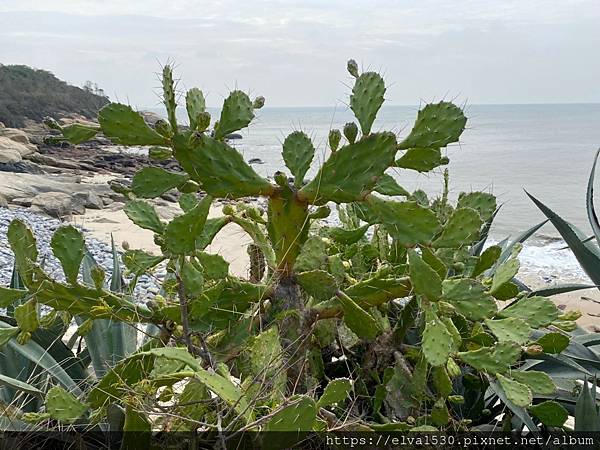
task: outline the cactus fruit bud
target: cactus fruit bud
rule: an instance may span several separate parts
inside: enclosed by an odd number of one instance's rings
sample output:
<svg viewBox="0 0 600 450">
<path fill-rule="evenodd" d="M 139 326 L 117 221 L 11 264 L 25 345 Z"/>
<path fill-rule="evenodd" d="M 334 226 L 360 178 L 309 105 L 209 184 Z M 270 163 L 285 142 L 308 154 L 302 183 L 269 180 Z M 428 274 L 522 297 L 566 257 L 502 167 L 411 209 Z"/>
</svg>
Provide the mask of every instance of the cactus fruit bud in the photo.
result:
<svg viewBox="0 0 600 450">
<path fill-rule="evenodd" d="M 51 129 L 58 130 L 60 131 L 62 128 L 56 120 L 50 117 L 45 117 L 43 120 L 44 125 Z"/>
<path fill-rule="evenodd" d="M 170 137 L 172 133 L 172 130 L 170 124 L 166 121 L 162 119 L 158 119 L 160 120 L 157 120 L 154 126 L 156 131 L 160 134 L 165 137 Z"/>
<path fill-rule="evenodd" d="M 534 344 L 526 347 L 524 350 L 525 353 L 530 356 L 534 356 L 542 354 L 544 350 L 542 346 L 538 344 Z"/>
<path fill-rule="evenodd" d="M 123 249 L 124 250 L 126 251 L 130 249 L 130 243 L 129 245 L 128 241 L 123 241 L 121 245 Z"/>
<path fill-rule="evenodd" d="M 235 210 L 233 206 L 229 204 L 227 204 L 223 206 L 222 211 L 224 215 L 230 215 L 230 216 L 235 214 Z"/>
<path fill-rule="evenodd" d="M 439 301 L 437 304 L 439 313 L 445 316 L 450 316 L 455 315 L 456 311 L 455 307 L 451 304 L 443 301 Z"/>
<path fill-rule="evenodd" d="M 357 78 L 359 77 L 358 66 L 357 62 L 353 59 L 349 59 L 347 63 L 347 69 L 350 74 L 354 77 Z"/>
<path fill-rule="evenodd" d="M 329 145 L 332 152 L 334 152 L 338 149 L 340 141 L 341 141 L 341 134 L 340 130 L 336 129 L 331 129 L 333 130 L 330 130 L 328 139 L 329 141 Z"/>
<path fill-rule="evenodd" d="M 448 397 L 448 401 L 455 404 L 464 404 L 465 400 L 463 396 L 461 395 L 452 395 Z"/>
<path fill-rule="evenodd" d="M 452 266 L 453 269 L 457 272 L 463 272 L 465 268 L 465 264 L 462 262 L 455 262 Z"/>
<path fill-rule="evenodd" d="M 202 132 L 203 132 L 208 129 L 210 125 L 211 117 L 210 113 L 208 111 L 204 111 L 200 113 L 199 113 L 196 120 L 197 124 L 197 131 Z"/>
<path fill-rule="evenodd" d="M 279 171 L 276 171 L 274 175 L 274 180 L 279 186 L 286 187 L 288 186 L 288 178 L 283 172 Z"/>
<path fill-rule="evenodd" d="M 32 336 L 31 332 L 25 331 L 21 331 L 17 336 L 16 340 L 18 344 L 23 345 L 27 344 L 30 340 Z"/>
<path fill-rule="evenodd" d="M 566 332 L 570 332 L 576 330 L 577 326 L 576 322 L 572 321 L 556 321 L 551 324 L 562 330 Z"/>
<path fill-rule="evenodd" d="M 84 336 L 89 333 L 92 329 L 93 325 L 93 320 L 88 318 L 80 325 L 79 326 L 76 331 L 79 336 Z"/>
<path fill-rule="evenodd" d="M 151 159 L 158 161 L 163 161 L 168 159 L 172 157 L 172 151 L 169 149 L 164 147 L 154 146 L 148 149 L 148 157 Z"/>
<path fill-rule="evenodd" d="M 352 144 L 355 142 L 358 134 L 358 126 L 353 122 L 349 122 L 344 125 L 343 131 L 344 135 L 348 141 Z"/>
<path fill-rule="evenodd" d="M 461 375 L 461 373 L 462 373 L 460 368 L 452 358 L 449 358 L 446 364 L 446 367 L 448 374 L 451 378 L 455 378 Z"/>
<path fill-rule="evenodd" d="M 559 320 L 566 321 L 575 321 L 580 318 L 582 315 L 581 311 L 576 310 L 571 310 L 564 313 L 558 317 Z"/>
<path fill-rule="evenodd" d="M 259 96 L 255 98 L 253 102 L 253 108 L 256 109 L 260 109 L 264 106 L 265 102 L 265 98 L 263 96 Z"/>
<path fill-rule="evenodd" d="M 98 265 L 94 265 L 91 270 L 90 273 L 92 279 L 94 283 L 95 288 L 99 290 L 103 288 L 104 287 L 105 275 L 105 271 Z"/>
</svg>

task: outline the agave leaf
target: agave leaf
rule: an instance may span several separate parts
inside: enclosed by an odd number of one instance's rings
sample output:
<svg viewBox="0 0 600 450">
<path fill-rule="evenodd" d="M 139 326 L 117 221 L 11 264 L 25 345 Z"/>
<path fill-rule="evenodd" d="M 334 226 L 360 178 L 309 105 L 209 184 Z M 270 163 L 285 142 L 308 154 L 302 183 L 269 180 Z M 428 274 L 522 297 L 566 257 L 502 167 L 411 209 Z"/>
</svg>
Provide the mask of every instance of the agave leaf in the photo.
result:
<svg viewBox="0 0 600 450">
<path fill-rule="evenodd" d="M 588 219 L 594 234 L 599 245 L 600 245 L 600 224 L 595 210 L 593 198 L 594 182 L 596 166 L 600 152 L 600 147 L 595 156 L 593 165 L 590 174 L 587 187 L 586 198 L 586 207 Z"/>
<path fill-rule="evenodd" d="M 600 431 L 600 420 L 596 403 L 596 382 L 592 383 L 592 389 L 589 388 L 587 379 L 585 379 L 575 408 L 575 420 L 574 431 L 588 432 L 596 432 Z"/>
<path fill-rule="evenodd" d="M 489 387 L 493 393 L 495 393 L 506 406 L 525 424 L 530 431 L 539 431 L 539 428 L 536 426 L 531 417 L 525 409 L 516 405 L 509 400 L 503 390 L 499 383 L 495 381 L 490 381 Z"/>
<path fill-rule="evenodd" d="M 559 284 L 557 285 L 550 286 L 529 292 L 527 296 L 542 296 L 546 297 L 564 293 L 572 292 L 574 291 L 599 287 L 594 285 L 588 284 Z"/>
<path fill-rule="evenodd" d="M 526 192 L 527 194 L 540 210 L 545 214 L 555 227 L 572 251 L 583 269 L 590 278 L 596 284 L 600 284 L 600 257 L 597 248 L 590 247 L 590 243 L 586 244 L 582 243 L 582 237 L 578 231 L 569 223 L 563 219 L 532 195 Z"/>
</svg>

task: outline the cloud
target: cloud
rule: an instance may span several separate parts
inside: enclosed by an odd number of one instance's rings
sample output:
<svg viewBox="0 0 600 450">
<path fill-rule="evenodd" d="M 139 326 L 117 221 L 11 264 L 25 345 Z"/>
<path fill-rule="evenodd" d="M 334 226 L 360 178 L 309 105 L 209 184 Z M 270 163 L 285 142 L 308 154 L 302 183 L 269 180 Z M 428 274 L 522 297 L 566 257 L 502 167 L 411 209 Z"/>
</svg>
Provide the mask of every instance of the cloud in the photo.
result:
<svg viewBox="0 0 600 450">
<path fill-rule="evenodd" d="M 595 0 L 527 0 L 468 0 L 458 3 L 449 0 L 321 1 L 248 0 L 244 2 L 229 0 L 194 1 L 136 0 L 123 1 L 57 0 L 50 2 L 27 0 L 4 0 L 0 6 L 0 37 L 5 43 L 2 63 L 20 63 L 45 68 L 78 85 L 91 78 L 114 97 L 127 98 L 135 104 L 149 107 L 157 102 L 153 92 L 160 61 L 175 60 L 186 86 L 198 85 L 214 94 L 208 100 L 217 105 L 230 86 L 239 86 L 267 96 L 270 105 L 332 105 L 346 94 L 345 60 L 353 56 L 367 67 L 382 69 L 393 84 L 387 94 L 396 103 L 415 103 L 421 98 L 441 97 L 446 93 L 467 95 L 471 102 L 523 102 L 600 101 L 600 93 L 595 87 L 600 70 L 600 61 L 592 57 L 600 42 L 600 7 Z"/>
</svg>

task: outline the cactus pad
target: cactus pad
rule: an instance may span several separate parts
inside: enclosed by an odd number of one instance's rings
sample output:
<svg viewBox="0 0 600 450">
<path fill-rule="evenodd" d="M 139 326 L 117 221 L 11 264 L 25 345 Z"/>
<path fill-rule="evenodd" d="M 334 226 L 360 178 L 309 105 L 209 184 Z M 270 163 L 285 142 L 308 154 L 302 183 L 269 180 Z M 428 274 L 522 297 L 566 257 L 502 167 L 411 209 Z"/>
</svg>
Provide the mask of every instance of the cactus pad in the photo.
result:
<svg viewBox="0 0 600 450">
<path fill-rule="evenodd" d="M 529 339 L 532 330 L 526 322 L 518 318 L 510 317 L 510 318 L 495 320 L 486 319 L 485 323 L 492 333 L 497 337 L 499 342 L 510 341 L 519 344 L 525 344 Z"/>
<path fill-rule="evenodd" d="M 23 332 L 30 333 L 36 330 L 39 326 L 38 316 L 37 311 L 37 305 L 35 301 L 30 300 L 14 308 L 14 317 L 20 330 Z"/>
<path fill-rule="evenodd" d="M 473 269 L 471 276 L 476 277 L 492 267 L 493 267 L 496 262 L 500 256 L 502 252 L 501 246 L 493 245 L 484 250 L 479 257 Z"/>
<path fill-rule="evenodd" d="M 404 169 L 409 169 L 421 172 L 428 172 L 441 165 L 443 165 L 444 161 L 439 148 L 409 148 L 395 163 L 396 166 Z"/>
<path fill-rule="evenodd" d="M 69 283 L 75 283 L 79 272 L 80 266 L 84 256 L 84 240 L 83 236 L 79 230 L 72 226 L 63 226 L 58 228 L 52 237 L 51 241 L 51 245 L 54 256 L 60 261 L 66 278 Z"/>
<path fill-rule="evenodd" d="M 176 140 L 175 147 L 175 157 L 192 179 L 200 183 L 205 191 L 214 197 L 231 198 L 237 198 L 256 195 L 268 195 L 273 192 L 273 186 L 265 179 L 259 176 L 244 160 L 241 154 L 235 149 L 223 142 L 201 135 L 192 138 L 189 145 L 180 139 Z"/>
<path fill-rule="evenodd" d="M 317 407 L 324 407 L 343 402 L 347 397 L 352 388 L 351 380 L 346 378 L 332 379 L 325 388 L 323 393 L 317 403 Z"/>
<path fill-rule="evenodd" d="M 198 127 L 198 119 L 201 113 L 205 112 L 205 99 L 203 94 L 201 90 L 197 88 L 192 88 L 186 92 L 186 107 L 188 115 L 190 127 L 191 130 L 196 130 Z"/>
<path fill-rule="evenodd" d="M 545 395 L 553 395 L 556 390 L 556 386 L 550 376 L 543 372 L 530 370 L 526 371 L 515 370 L 511 372 L 511 377 L 515 380 L 528 386 L 534 394 Z"/>
<path fill-rule="evenodd" d="M 544 353 L 558 354 L 568 347 L 569 343 L 569 338 L 563 334 L 559 332 L 550 332 L 552 333 L 547 333 L 538 339 L 537 342 L 543 349 Z"/>
<path fill-rule="evenodd" d="M 521 348 L 518 344 L 511 342 L 501 342 L 492 347 L 483 347 L 477 350 L 458 353 L 458 357 L 464 362 L 477 370 L 487 372 L 491 374 L 496 373 L 505 373 L 509 370 L 510 366 L 514 365 L 519 359 L 521 355 Z"/>
<path fill-rule="evenodd" d="M 367 135 L 371 132 L 371 128 L 378 112 L 384 101 L 384 95 L 386 90 L 384 82 L 380 75 L 374 72 L 365 72 L 357 78 L 350 97 L 350 106 L 360 124 L 363 135 Z"/>
<path fill-rule="evenodd" d="M 246 93 L 239 90 L 235 90 L 225 99 L 218 124 L 215 128 L 215 139 L 221 140 L 228 134 L 239 130 L 248 126 L 254 117 L 252 102 Z"/>
<path fill-rule="evenodd" d="M 533 328 L 537 328 L 549 325 L 552 322 L 557 319 L 559 312 L 555 304 L 550 300 L 544 297 L 535 296 L 533 297 L 525 297 L 513 305 L 500 311 L 498 315 L 501 317 L 513 317 L 522 319 L 526 322 Z"/>
<path fill-rule="evenodd" d="M 482 223 L 479 215 L 474 209 L 468 208 L 461 208 L 454 211 L 445 225 L 441 235 L 433 242 L 433 247 L 444 248 L 456 248 L 473 242 L 479 237 L 479 233 Z"/>
<path fill-rule="evenodd" d="M 519 260 L 515 257 L 512 257 L 496 268 L 492 280 L 492 285 L 489 292 L 493 294 L 497 291 L 506 283 L 510 282 L 517 274 L 519 270 L 520 266 Z"/>
<path fill-rule="evenodd" d="M 400 196 L 409 197 L 410 193 L 402 187 L 396 182 L 394 178 L 389 175 L 384 173 L 380 178 L 376 184 L 373 189 L 374 191 L 384 195 L 393 196 Z"/>
<path fill-rule="evenodd" d="M 423 334 L 422 341 L 422 350 L 427 362 L 433 366 L 440 366 L 445 365 L 451 352 L 455 346 L 452 335 L 445 323 L 441 320 L 431 311 L 427 311 L 427 320 Z"/>
<path fill-rule="evenodd" d="M 167 64 L 163 68 L 162 75 L 163 103 L 167 111 L 169 122 L 174 133 L 177 132 L 176 109 L 177 105 L 175 95 L 175 84 L 171 66 Z"/>
<path fill-rule="evenodd" d="M 483 221 L 487 221 L 493 214 L 496 210 L 497 205 L 495 196 L 491 194 L 482 192 L 473 192 L 469 193 L 461 193 L 458 199 L 457 208 L 471 208 L 477 211 Z"/>
<path fill-rule="evenodd" d="M 292 400 L 292 404 L 281 409 L 265 424 L 264 431 L 283 431 L 288 432 L 311 431 L 315 423 L 317 412 L 317 407 L 313 399 L 307 396 L 300 396 Z"/>
<path fill-rule="evenodd" d="M 485 288 L 481 284 L 474 280 L 468 279 L 453 279 L 451 280 L 444 280 L 442 284 L 443 300 L 453 305 L 459 313 L 471 320 L 480 320 L 494 315 L 497 311 L 497 306 L 495 300 L 485 292 Z"/>
<path fill-rule="evenodd" d="M 361 240 L 369 227 L 368 223 L 367 225 L 353 229 L 348 230 L 343 228 L 335 227 L 329 228 L 327 231 L 328 236 L 330 237 L 337 243 L 345 245 L 350 245 L 355 243 Z"/>
<path fill-rule="evenodd" d="M 203 252 L 197 252 L 196 257 L 203 269 L 203 272 L 206 278 L 211 279 L 220 279 L 225 278 L 228 274 L 229 268 L 229 264 L 221 255 L 215 254 L 211 254 Z"/>
<path fill-rule="evenodd" d="M 438 148 L 446 147 L 450 143 L 457 142 L 465 127 L 467 119 L 460 108 L 449 102 L 439 102 L 441 103 L 427 105 L 419 111 L 414 127 L 408 137 L 400 143 L 399 148 L 404 149 L 418 147 L 425 148 L 429 147 Z"/>
<path fill-rule="evenodd" d="M 124 208 L 124 211 L 130 220 L 141 228 L 148 229 L 156 233 L 161 234 L 164 229 L 164 225 L 153 206 L 146 202 L 141 200 L 130 200 Z"/>
<path fill-rule="evenodd" d="M 162 256 L 156 256 L 145 252 L 144 250 L 127 250 L 123 255 L 123 262 L 127 269 L 136 275 L 140 275 L 144 273 L 161 262 L 165 258 Z"/>
<path fill-rule="evenodd" d="M 164 161 L 172 158 L 172 150 L 169 148 L 157 146 L 153 146 L 148 149 L 148 158 L 158 161 Z"/>
<path fill-rule="evenodd" d="M 532 404 L 533 397 L 532 393 L 528 386 L 506 377 L 501 374 L 496 374 L 498 380 L 508 400 L 509 400 L 516 405 L 524 408 Z"/>
<path fill-rule="evenodd" d="M 160 196 L 170 190 L 183 185 L 188 179 L 187 175 L 178 173 L 170 172 L 158 167 L 145 167 L 136 173 L 133 178 L 131 189 L 136 196 L 143 198 L 154 198 Z"/>
<path fill-rule="evenodd" d="M 382 133 L 375 133 L 365 137 L 353 144 L 346 145 L 331 155 L 321 168 L 313 180 L 300 190 L 300 195 L 310 203 L 321 205 L 331 201 L 338 203 L 344 203 L 360 200 L 373 189 L 378 180 L 393 161 L 396 150 L 396 139 L 394 134 L 387 132 Z"/>
<path fill-rule="evenodd" d="M 451 394 L 453 389 L 452 382 L 447 371 L 446 367 L 441 366 L 437 366 L 432 369 L 432 378 L 433 384 L 436 390 L 441 397 L 447 398 Z M 453 364 L 455 364 L 453 360 L 449 358 L 448 362 L 452 361 Z"/>
<path fill-rule="evenodd" d="M 135 111 L 129 106 L 116 103 L 112 103 L 101 109 L 98 115 L 98 119 L 103 133 L 114 143 L 124 145 L 164 145 L 168 144 L 168 140 L 146 124 L 141 114 Z"/>
<path fill-rule="evenodd" d="M 308 294 L 319 300 L 327 300 L 334 296 L 337 290 L 337 284 L 335 278 L 327 272 L 323 270 L 311 270 L 313 271 L 304 272 L 297 274 L 297 281 Z"/>
<path fill-rule="evenodd" d="M 74 395 L 60 387 L 56 386 L 50 389 L 47 393 L 45 401 L 46 411 L 53 419 L 66 423 L 72 423 L 82 416 L 87 411 L 88 406 L 77 399 Z"/>
<path fill-rule="evenodd" d="M 301 187 L 304 181 L 304 177 L 309 168 L 314 156 L 315 150 L 314 146 L 310 138 L 303 131 L 295 131 L 284 139 L 282 155 L 285 163 L 294 177 L 295 187 Z"/>
<path fill-rule="evenodd" d="M 85 142 L 95 137 L 100 130 L 99 128 L 94 128 L 75 123 L 64 127 L 59 127 L 62 134 L 66 140 L 75 145 Z"/>
<path fill-rule="evenodd" d="M 562 427 L 568 419 L 568 412 L 560 403 L 553 401 L 546 401 L 532 406 L 528 408 L 529 413 L 539 419 L 542 423 L 548 427 Z"/>
<path fill-rule="evenodd" d="M 442 281 L 437 272 L 422 259 L 414 250 L 410 249 L 408 252 L 409 268 L 410 277 L 414 292 L 425 297 L 431 301 L 436 301 L 442 296 Z"/>
<path fill-rule="evenodd" d="M 381 200 L 371 196 L 368 201 L 371 208 L 380 219 L 391 237 L 395 239 L 397 243 L 403 246 L 413 246 L 419 244 L 428 245 L 439 230 L 440 226 L 439 222 L 434 212 L 427 208 L 421 206 L 414 202 L 397 202 Z"/>
<path fill-rule="evenodd" d="M 338 300 L 341 304 L 344 312 L 344 323 L 358 336 L 370 340 L 374 339 L 380 331 L 378 322 L 367 312 L 362 308 L 351 298 L 347 295 L 341 292 L 337 292 Z"/>
<path fill-rule="evenodd" d="M 191 252 L 196 249 L 196 240 L 201 236 L 209 211 L 212 200 L 211 196 L 207 196 L 202 200 L 196 206 L 187 212 L 175 218 L 166 226 L 164 235 L 166 249 L 175 254 L 183 254 Z"/>
</svg>

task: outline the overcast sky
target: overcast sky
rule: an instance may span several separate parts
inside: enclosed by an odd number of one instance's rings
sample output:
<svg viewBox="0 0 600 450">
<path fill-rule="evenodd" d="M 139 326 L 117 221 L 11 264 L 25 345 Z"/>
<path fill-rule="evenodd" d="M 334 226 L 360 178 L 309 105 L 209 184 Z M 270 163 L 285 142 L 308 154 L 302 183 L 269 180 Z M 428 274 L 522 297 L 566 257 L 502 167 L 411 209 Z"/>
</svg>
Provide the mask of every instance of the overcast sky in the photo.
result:
<svg viewBox="0 0 600 450">
<path fill-rule="evenodd" d="M 237 87 L 265 96 L 270 106 L 332 106 L 345 99 L 349 80 L 345 67 L 347 58 L 354 57 L 362 66 L 383 71 L 388 85 L 388 101 L 397 104 L 413 104 L 442 97 L 458 97 L 472 104 L 490 103 L 600 102 L 600 0 L 404 0 L 400 1 L 332 0 L 212 0 L 206 1 L 184 0 L 0 0 L 0 64 L 24 64 L 46 69 L 73 84 L 82 85 L 87 79 L 98 83 L 110 97 L 141 107 L 157 106 L 156 74 L 162 62 L 175 61 L 183 87 L 199 86 L 208 94 L 209 104 L 217 106 L 230 88 Z"/>
</svg>

